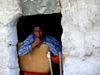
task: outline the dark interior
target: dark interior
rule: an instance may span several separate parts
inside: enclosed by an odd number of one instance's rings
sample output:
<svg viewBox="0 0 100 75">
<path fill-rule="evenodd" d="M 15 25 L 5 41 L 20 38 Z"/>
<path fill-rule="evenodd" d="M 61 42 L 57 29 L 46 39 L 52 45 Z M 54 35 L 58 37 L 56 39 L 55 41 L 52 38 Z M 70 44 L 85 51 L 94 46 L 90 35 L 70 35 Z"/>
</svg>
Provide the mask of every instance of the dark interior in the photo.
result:
<svg viewBox="0 0 100 75">
<path fill-rule="evenodd" d="M 62 33 L 61 20 L 62 15 L 60 13 L 58 14 L 44 15 L 29 16 L 23 16 L 20 18 L 19 19 L 19 23 L 18 21 L 17 28 L 18 40 L 19 42 L 23 42 L 32 32 L 33 28 L 32 30 L 33 25 L 38 24 L 44 25 L 46 29 L 46 34 L 47 34 L 56 38 L 60 43 L 61 45 L 61 35 Z M 54 75 L 60 75 L 59 70 L 59 64 L 55 64 L 53 63 L 54 66 L 53 67 Z"/>
<path fill-rule="evenodd" d="M 29 35 L 32 33 L 32 26 L 36 24 L 40 24 L 45 26 L 46 28 L 46 34 L 47 34 L 54 37 L 61 43 L 61 35 L 62 33 L 61 20 L 62 15 L 60 13 L 58 14 L 53 14 L 47 15 L 43 15 L 29 16 L 23 16 L 20 18 L 19 19 L 19 23 L 18 21 L 17 28 L 18 40 L 19 42 L 23 42 L 28 36 Z"/>
</svg>

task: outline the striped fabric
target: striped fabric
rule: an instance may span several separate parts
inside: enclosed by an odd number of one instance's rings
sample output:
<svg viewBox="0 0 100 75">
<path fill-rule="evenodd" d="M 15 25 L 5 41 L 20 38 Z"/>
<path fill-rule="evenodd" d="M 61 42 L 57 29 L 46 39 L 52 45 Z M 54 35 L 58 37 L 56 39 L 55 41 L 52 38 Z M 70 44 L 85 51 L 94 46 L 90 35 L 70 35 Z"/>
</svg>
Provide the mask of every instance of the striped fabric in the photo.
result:
<svg viewBox="0 0 100 75">
<path fill-rule="evenodd" d="M 59 54 L 60 51 L 61 53 L 61 48 L 60 44 L 55 38 L 48 35 L 45 35 L 43 39 L 43 44 L 47 44 L 49 48 L 49 49 L 53 54 L 54 56 L 58 56 Z M 23 40 L 25 41 L 23 42 L 21 47 L 18 52 L 19 55 L 22 56 L 26 54 L 31 51 L 32 51 L 31 44 L 35 41 L 35 37 L 36 38 L 34 34 L 29 35 L 26 39 L 27 40 Z"/>
</svg>

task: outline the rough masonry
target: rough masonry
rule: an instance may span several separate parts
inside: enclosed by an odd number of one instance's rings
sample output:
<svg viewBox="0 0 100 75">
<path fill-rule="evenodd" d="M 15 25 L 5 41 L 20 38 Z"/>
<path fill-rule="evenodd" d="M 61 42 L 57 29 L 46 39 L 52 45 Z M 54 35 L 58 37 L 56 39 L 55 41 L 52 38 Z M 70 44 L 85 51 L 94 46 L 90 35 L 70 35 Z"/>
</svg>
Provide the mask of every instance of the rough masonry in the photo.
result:
<svg viewBox="0 0 100 75">
<path fill-rule="evenodd" d="M 100 41 L 100 18 L 100 0 L 60 0 L 62 9 L 61 8 L 62 18 L 61 24 L 63 28 L 62 41 L 62 47 L 63 53 L 65 56 L 66 57 L 64 63 L 63 69 L 64 73 L 62 74 L 67 75 L 100 75 Z M 20 6 L 21 2 L 18 0 L 0 0 L 0 75 L 19 75 L 19 68 L 17 50 L 16 46 L 18 41 L 17 38 L 17 32 L 16 27 L 18 20 L 18 18 L 22 16 L 23 15 L 23 11 L 27 10 L 25 9 L 27 8 L 23 9 Z M 47 8 L 44 6 L 48 4 L 49 0 L 36 0 L 31 0 L 34 5 L 35 5 L 34 1 L 40 5 L 36 5 L 36 14 L 40 13 L 41 14 L 48 12 L 50 11 L 45 10 L 49 8 L 49 7 Z M 26 3 L 30 2 L 30 0 L 20 0 L 23 1 Z M 29 12 L 32 14 L 34 14 L 33 12 L 29 11 L 30 12 L 26 11 L 30 16 Z M 39 6 L 41 9 L 41 10 L 38 8 Z M 54 11 L 56 9 L 53 9 L 53 13 Z M 25 12 L 24 15 L 27 15 Z M 57 3 L 56 0 L 55 3 Z"/>
<path fill-rule="evenodd" d="M 62 19 L 62 24 L 63 30 L 62 39 L 63 53 L 66 57 L 63 70 L 64 70 L 64 75 L 100 75 L 100 57 L 100 0 L 61 0 L 62 10 L 62 12 L 61 10 L 63 16 Z"/>
</svg>

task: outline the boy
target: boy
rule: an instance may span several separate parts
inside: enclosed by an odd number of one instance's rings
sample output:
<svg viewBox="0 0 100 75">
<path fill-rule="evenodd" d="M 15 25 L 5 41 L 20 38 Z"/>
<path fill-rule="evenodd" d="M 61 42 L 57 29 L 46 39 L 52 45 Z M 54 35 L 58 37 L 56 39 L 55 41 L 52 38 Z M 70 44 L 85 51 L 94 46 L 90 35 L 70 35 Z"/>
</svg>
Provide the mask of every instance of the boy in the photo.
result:
<svg viewBox="0 0 100 75">
<path fill-rule="evenodd" d="M 42 43 L 45 44 L 47 44 L 51 53 L 55 56 L 58 56 L 59 54 L 60 51 L 61 53 L 61 48 L 60 44 L 55 38 L 45 34 L 45 29 L 40 25 L 35 25 L 33 28 L 33 33 L 26 38 L 27 39 L 23 41 L 25 42 L 22 43 L 21 49 L 20 47 L 18 54 L 20 55 L 18 56 L 22 56 L 26 54 L 31 51 L 32 51 L 32 48 L 37 47 L 39 48 Z"/>
</svg>

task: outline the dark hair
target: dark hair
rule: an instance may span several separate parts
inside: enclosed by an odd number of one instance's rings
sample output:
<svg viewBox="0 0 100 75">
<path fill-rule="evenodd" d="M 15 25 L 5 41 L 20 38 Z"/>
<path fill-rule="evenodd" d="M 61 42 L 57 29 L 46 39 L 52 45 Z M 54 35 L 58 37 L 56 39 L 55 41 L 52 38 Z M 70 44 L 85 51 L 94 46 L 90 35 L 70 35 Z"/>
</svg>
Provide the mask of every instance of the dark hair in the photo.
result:
<svg viewBox="0 0 100 75">
<path fill-rule="evenodd" d="M 43 31 L 45 28 L 45 26 L 44 25 L 40 25 L 34 24 L 36 25 L 33 25 L 32 29 L 33 31 L 34 27 L 41 27 Z"/>
</svg>

